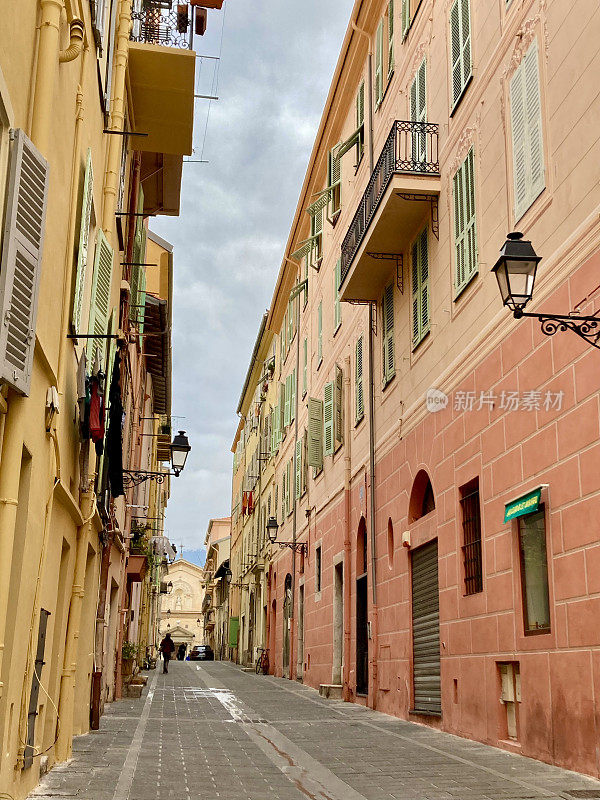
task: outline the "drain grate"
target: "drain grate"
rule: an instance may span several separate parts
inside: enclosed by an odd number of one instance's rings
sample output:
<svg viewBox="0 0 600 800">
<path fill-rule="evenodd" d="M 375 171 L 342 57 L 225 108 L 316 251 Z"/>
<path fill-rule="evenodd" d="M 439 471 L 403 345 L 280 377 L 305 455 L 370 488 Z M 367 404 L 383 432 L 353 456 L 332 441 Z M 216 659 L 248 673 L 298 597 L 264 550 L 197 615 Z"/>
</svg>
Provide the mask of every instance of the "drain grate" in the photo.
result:
<svg viewBox="0 0 600 800">
<path fill-rule="evenodd" d="M 600 800 L 600 788 L 598 789 L 593 789 L 587 790 L 583 789 L 565 790 L 565 794 L 571 797 L 576 798 L 586 798 L 589 800 Z"/>
</svg>

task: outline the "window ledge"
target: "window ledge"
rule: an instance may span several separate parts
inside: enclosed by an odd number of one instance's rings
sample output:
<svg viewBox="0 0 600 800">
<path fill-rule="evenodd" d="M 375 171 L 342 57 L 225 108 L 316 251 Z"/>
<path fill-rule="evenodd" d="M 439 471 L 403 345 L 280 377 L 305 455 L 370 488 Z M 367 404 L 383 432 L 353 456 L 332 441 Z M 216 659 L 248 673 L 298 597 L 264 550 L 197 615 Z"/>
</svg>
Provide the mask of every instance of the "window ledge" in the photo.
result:
<svg viewBox="0 0 600 800">
<path fill-rule="evenodd" d="M 428 329 L 422 336 L 419 340 L 418 342 L 412 344 L 412 348 L 411 352 L 415 352 L 423 343 L 423 342 L 427 340 L 430 334 L 430 329 Z"/>
<path fill-rule="evenodd" d="M 360 418 L 360 419 L 355 420 L 355 422 L 354 426 L 355 430 L 359 427 L 362 422 L 364 421 L 365 417 L 364 412 L 363 414 Z"/>
</svg>

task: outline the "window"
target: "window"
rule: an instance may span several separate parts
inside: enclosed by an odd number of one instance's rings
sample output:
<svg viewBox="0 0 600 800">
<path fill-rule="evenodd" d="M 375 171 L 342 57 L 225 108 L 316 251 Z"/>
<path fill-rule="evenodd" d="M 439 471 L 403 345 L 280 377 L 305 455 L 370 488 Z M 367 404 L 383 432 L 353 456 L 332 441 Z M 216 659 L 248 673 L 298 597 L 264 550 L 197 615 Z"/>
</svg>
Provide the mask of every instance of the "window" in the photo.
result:
<svg viewBox="0 0 600 800">
<path fill-rule="evenodd" d="M 426 123 L 426 59 L 424 58 L 419 67 L 411 85 L 410 94 L 410 117 L 412 122 L 422 123 Z M 425 130 L 421 129 L 414 132 L 412 138 L 412 159 L 417 169 L 419 164 L 426 162 L 427 140 Z"/>
<path fill-rule="evenodd" d="M 454 220 L 455 236 L 455 290 L 456 294 L 460 293 L 477 272 L 477 248 L 474 176 L 474 153 L 472 147 L 467 157 L 456 173 L 453 180 Z"/>
<path fill-rule="evenodd" d="M 394 283 L 388 285 L 384 291 L 382 305 L 383 350 L 383 382 L 385 386 L 391 381 L 395 374 L 394 333 Z"/>
<path fill-rule="evenodd" d="M 360 85 L 356 98 L 356 129 L 358 134 L 357 139 L 357 151 L 356 162 L 359 163 L 362 157 L 364 150 L 364 109 L 365 87 L 364 81 L 362 81 Z"/>
<path fill-rule="evenodd" d="M 537 41 L 533 41 L 511 81 L 510 88 L 511 122 L 513 157 L 513 173 L 515 221 L 520 219 L 545 187 L 545 181 L 540 90 Z"/>
<path fill-rule="evenodd" d="M 309 398 L 308 407 L 308 465 L 314 467 L 314 475 L 318 474 L 322 469 L 323 463 L 323 401 L 313 398 Z"/>
<path fill-rule="evenodd" d="M 402 28 L 402 39 L 404 40 L 408 34 L 410 28 L 415 17 L 421 2 L 421 0 L 402 0 L 401 16 Z"/>
<path fill-rule="evenodd" d="M 450 14 L 450 21 L 452 92 L 452 111 L 456 107 L 466 88 L 472 75 L 471 37 L 469 0 L 455 0 L 452 6 Z"/>
<path fill-rule="evenodd" d="M 390 0 L 385 15 L 381 20 L 376 31 L 375 54 L 375 81 L 374 85 L 375 95 L 375 105 L 379 106 L 385 93 L 384 78 L 385 76 L 385 86 L 389 81 L 394 71 L 393 8 L 393 0 Z"/>
<path fill-rule="evenodd" d="M 306 490 L 306 460 L 307 434 L 306 429 L 296 443 L 295 454 L 295 496 L 299 500 Z"/>
<path fill-rule="evenodd" d="M 412 345 L 414 349 L 428 332 L 430 327 L 429 306 L 429 287 L 427 233 L 426 226 L 412 245 L 412 262 L 411 266 L 412 272 Z"/>
<path fill-rule="evenodd" d="M 545 527 L 544 511 L 542 507 L 537 513 L 524 516 L 519 518 L 519 541 L 525 634 L 550 633 L 550 619 Z"/>
<path fill-rule="evenodd" d="M 329 199 L 328 204 L 328 212 L 330 221 L 335 221 L 340 211 L 341 205 L 341 163 L 339 158 L 335 152 L 338 147 L 334 147 L 328 152 L 327 173 L 327 183 Z"/>
<path fill-rule="evenodd" d="M 322 551 L 321 546 L 317 546 L 315 550 L 315 590 L 317 593 L 321 593 L 322 573 Z"/>
<path fill-rule="evenodd" d="M 308 354 L 308 341 L 306 336 L 303 341 L 303 384 L 302 397 L 304 398 L 307 392 L 307 376 Z"/>
<path fill-rule="evenodd" d="M 317 312 L 318 338 L 317 358 L 318 366 L 321 364 L 323 358 L 322 335 L 322 300 L 319 304 Z"/>
<path fill-rule="evenodd" d="M 82 199 L 81 215 L 74 295 L 72 314 L 72 333 L 82 332 L 82 313 L 87 271 L 89 244 L 90 232 L 94 223 L 93 216 L 93 167 L 91 151 L 89 147 L 87 154 L 86 166 Z"/>
<path fill-rule="evenodd" d="M 324 450 L 324 456 L 333 455 L 334 451 L 334 404 L 335 386 L 334 382 L 328 382 L 324 388 L 323 415 L 323 428 Z"/>
<path fill-rule="evenodd" d="M 310 217 L 310 225 L 311 249 L 310 251 L 311 265 L 318 269 L 320 267 L 322 255 L 322 240 L 323 218 L 323 209 L 321 208 L 312 215 Z"/>
<path fill-rule="evenodd" d="M 363 337 L 361 336 L 356 340 L 355 355 L 355 423 L 360 422 L 364 416 L 364 398 L 363 375 Z"/>
<path fill-rule="evenodd" d="M 465 595 L 471 595 L 483 591 L 482 561 L 481 524 L 479 489 L 479 478 L 460 488 L 460 501 L 462 513 L 463 541 L 462 549 L 464 572 Z"/>
<path fill-rule="evenodd" d="M 336 364 L 335 373 L 334 400 L 334 449 L 337 450 L 343 443 L 343 371 L 340 366 Z"/>
<path fill-rule="evenodd" d="M 339 258 L 336 263 L 334 274 L 334 334 L 341 324 L 341 306 L 339 289 L 341 281 L 341 258 Z"/>
</svg>

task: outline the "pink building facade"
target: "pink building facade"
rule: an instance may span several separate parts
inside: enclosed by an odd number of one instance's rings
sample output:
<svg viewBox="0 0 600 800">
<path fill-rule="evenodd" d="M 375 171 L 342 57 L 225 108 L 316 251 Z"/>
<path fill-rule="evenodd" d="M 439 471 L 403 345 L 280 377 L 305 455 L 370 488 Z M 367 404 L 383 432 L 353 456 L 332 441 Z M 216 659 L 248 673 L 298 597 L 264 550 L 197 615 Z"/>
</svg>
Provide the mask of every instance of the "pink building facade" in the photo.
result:
<svg viewBox="0 0 600 800">
<path fill-rule="evenodd" d="M 305 179 L 264 333 L 275 341 L 273 380 L 281 382 L 280 404 L 261 403 L 259 425 L 269 433 L 270 479 L 260 500 L 278 522 L 277 540 L 298 547 L 272 545 L 267 570 L 267 643 L 272 671 L 385 712 L 596 776 L 600 775 L 600 469 L 600 352 L 569 329 L 546 336 L 535 319 L 514 320 L 502 304 L 492 267 L 509 230 L 521 230 L 542 257 L 531 312 L 593 314 L 600 309 L 599 140 L 600 105 L 592 89 L 590 65 L 597 63 L 600 15 L 593 3 L 582 2 L 577 24 L 566 23 L 555 2 L 457 2 L 396 3 L 356 1 Z M 307 276 L 309 285 L 297 308 L 289 291 Z"/>
</svg>

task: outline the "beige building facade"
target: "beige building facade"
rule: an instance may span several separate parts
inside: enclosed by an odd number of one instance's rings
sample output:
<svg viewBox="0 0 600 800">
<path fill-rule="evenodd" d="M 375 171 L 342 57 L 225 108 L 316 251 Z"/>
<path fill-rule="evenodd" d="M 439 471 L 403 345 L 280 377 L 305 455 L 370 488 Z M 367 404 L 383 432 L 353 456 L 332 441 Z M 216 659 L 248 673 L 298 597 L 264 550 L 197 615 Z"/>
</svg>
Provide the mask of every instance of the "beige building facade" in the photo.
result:
<svg viewBox="0 0 600 800">
<path fill-rule="evenodd" d="M 160 610 L 159 637 L 161 641 L 168 631 L 177 646 L 182 643 L 186 645 L 188 655 L 192 645 L 204 644 L 204 620 L 202 610 L 202 600 L 204 595 L 203 580 L 203 569 L 183 558 L 179 558 L 170 564 L 164 578 L 167 584 L 173 584 L 168 589 L 168 593 L 161 596 Z"/>
</svg>

